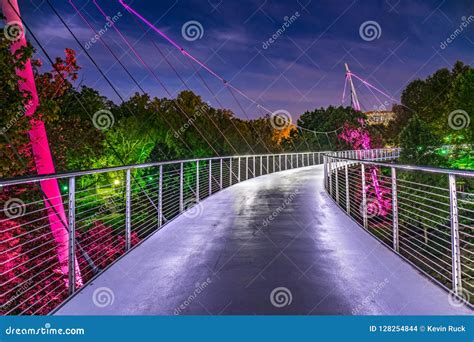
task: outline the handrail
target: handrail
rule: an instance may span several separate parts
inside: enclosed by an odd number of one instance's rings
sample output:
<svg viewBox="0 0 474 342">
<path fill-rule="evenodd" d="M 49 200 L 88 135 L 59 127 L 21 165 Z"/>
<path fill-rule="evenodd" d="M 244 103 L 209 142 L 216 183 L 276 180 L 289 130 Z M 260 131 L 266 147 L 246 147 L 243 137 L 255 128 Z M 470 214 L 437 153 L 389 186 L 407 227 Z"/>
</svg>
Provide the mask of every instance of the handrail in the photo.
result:
<svg viewBox="0 0 474 342">
<path fill-rule="evenodd" d="M 241 158 L 264 157 L 268 155 L 275 156 L 295 155 L 296 154 L 300 155 L 313 153 L 324 154 L 329 152 L 327 151 L 321 151 L 319 152 L 284 153 L 268 154 L 247 155 L 227 156 L 217 157 L 197 158 L 189 159 L 171 160 L 156 162 L 137 164 L 131 164 L 115 167 L 99 168 L 81 171 L 74 171 L 60 172 L 52 174 L 48 174 L 28 176 L 16 177 L 0 179 L 0 186 L 5 186 L 28 183 L 51 179 L 58 179 L 103 173 L 121 171 L 129 169 L 138 169 L 163 165 L 167 165 L 179 163 L 202 161 L 216 160 L 234 158 L 232 159 Z"/>
<path fill-rule="evenodd" d="M 398 254 L 450 292 L 449 300 L 454 305 L 465 303 L 472 307 L 474 300 L 473 262 L 474 248 L 474 171 L 449 169 L 381 162 L 385 160 L 393 160 L 399 158 L 400 148 L 387 149 L 329 152 L 324 157 L 324 185 L 331 198 L 354 220 L 362 227 Z M 429 182 L 422 176 L 430 174 Z"/>
<path fill-rule="evenodd" d="M 4 203 L 0 203 L 0 299 L 0 314 L 44 314 L 49 313 L 71 297 L 82 287 L 162 227 L 181 215 L 197 218 L 202 211 L 202 200 L 234 184 L 264 175 L 295 168 L 322 164 L 325 152 L 313 152 L 248 155 L 190 159 L 122 166 L 91 170 L 0 180 L 3 192 L 0 198 L 11 197 Z M 65 245 L 58 246 L 52 236 L 48 219 L 48 210 L 54 210 L 54 206 L 45 207 L 44 200 L 48 201 L 35 185 L 45 179 L 61 180 L 63 194 L 54 203 L 62 203 L 68 214 L 67 222 L 61 222 L 64 228 L 61 232 L 69 242 Z M 66 271 L 59 271 L 58 252 L 68 255 Z"/>
</svg>

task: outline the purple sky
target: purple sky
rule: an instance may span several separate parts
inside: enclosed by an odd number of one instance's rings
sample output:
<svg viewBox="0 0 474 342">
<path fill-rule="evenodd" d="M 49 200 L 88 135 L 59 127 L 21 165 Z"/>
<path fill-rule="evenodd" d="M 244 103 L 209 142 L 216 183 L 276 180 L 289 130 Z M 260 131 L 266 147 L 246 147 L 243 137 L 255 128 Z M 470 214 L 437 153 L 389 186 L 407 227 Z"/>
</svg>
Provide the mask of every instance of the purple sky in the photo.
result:
<svg viewBox="0 0 474 342">
<path fill-rule="evenodd" d="M 244 0 L 179 0 L 139 1 L 127 0 L 130 5 L 181 45 L 250 97 L 271 110 L 287 109 L 295 118 L 305 111 L 318 107 L 340 104 L 344 80 L 344 62 L 349 63 L 352 71 L 397 99 L 406 85 L 414 79 L 423 78 L 442 67 L 451 67 L 457 59 L 471 65 L 474 61 L 474 16 L 474 2 L 469 0 L 447 1 L 413 1 L 406 0 L 342 1 L 290 0 L 286 1 Z M 119 16 L 116 25 L 173 96 L 185 88 L 176 73 L 166 63 L 151 41 L 155 42 L 190 88 L 217 107 L 218 105 L 183 55 L 155 32 L 149 32 L 149 37 L 143 37 L 132 16 L 115 0 L 97 0 L 108 16 Z M 52 56 L 61 55 L 65 47 L 77 50 L 79 63 L 83 68 L 81 78 L 84 84 L 101 90 L 103 94 L 117 102 L 117 97 L 55 15 L 45 1 L 19 0 L 24 19 L 31 27 Z M 166 91 L 137 59 L 113 29 L 109 28 L 102 37 L 107 42 L 144 89 L 153 96 L 166 97 Z M 136 86 L 100 42 L 96 42 L 87 50 L 125 98 L 137 90 Z M 221 102 L 242 118 L 259 116 L 263 113 L 242 96 L 237 95 L 238 100 L 244 108 L 245 114 L 220 81 L 201 70 L 206 81 Z M 83 44 L 90 43 L 94 35 L 66 0 L 50 0 Z M 97 31 L 105 27 L 106 21 L 92 1 L 73 0 Z M 378 107 L 387 99 L 375 97 L 359 84 L 359 95 L 363 107 L 368 110 Z M 202 27 L 202 37 L 191 41 L 182 36 L 182 28 L 188 21 L 197 21 Z M 360 27 L 368 21 L 375 21 L 376 37 L 360 35 Z M 291 15 L 293 20 L 281 35 L 276 33 Z M 442 50 L 441 44 L 454 34 L 456 38 Z M 275 33 L 279 36 L 273 43 L 264 45 Z M 460 31 L 463 21 L 467 24 Z"/>
</svg>

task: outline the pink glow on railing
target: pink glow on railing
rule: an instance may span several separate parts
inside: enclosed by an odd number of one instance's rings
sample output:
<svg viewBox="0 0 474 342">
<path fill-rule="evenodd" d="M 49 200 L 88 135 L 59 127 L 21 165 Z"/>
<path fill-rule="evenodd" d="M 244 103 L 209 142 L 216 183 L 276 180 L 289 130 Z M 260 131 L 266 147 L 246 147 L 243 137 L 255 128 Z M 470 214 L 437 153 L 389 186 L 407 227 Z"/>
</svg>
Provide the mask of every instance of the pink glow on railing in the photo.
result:
<svg viewBox="0 0 474 342">
<path fill-rule="evenodd" d="M 39 100 L 32 68 L 31 61 L 28 59 L 24 64 L 24 69 L 16 69 L 16 73 L 21 79 L 18 83 L 20 92 L 31 95 L 31 100 L 25 107 L 25 115 L 30 118 L 31 129 L 28 132 L 33 154 L 36 170 L 38 174 L 50 174 L 55 173 L 55 170 L 44 123 L 40 120 L 33 118 L 34 115 L 39 105 Z M 57 180 L 53 179 L 39 182 L 44 195 L 44 205 L 47 210 L 50 227 L 54 238 L 57 244 L 57 252 L 61 270 L 64 275 L 68 275 L 68 264 L 69 258 L 68 254 L 69 234 L 66 226 L 68 221 L 65 212 Z M 22 24 L 19 14 L 19 8 L 17 0 L 2 0 L 2 10 L 7 22 L 17 22 L 20 26 L 21 32 L 26 32 Z M 12 43 L 11 48 L 12 53 L 27 45 L 26 39 L 23 34 L 16 42 Z M 77 285 L 82 285 L 80 270 L 76 259 L 76 277 Z"/>
</svg>

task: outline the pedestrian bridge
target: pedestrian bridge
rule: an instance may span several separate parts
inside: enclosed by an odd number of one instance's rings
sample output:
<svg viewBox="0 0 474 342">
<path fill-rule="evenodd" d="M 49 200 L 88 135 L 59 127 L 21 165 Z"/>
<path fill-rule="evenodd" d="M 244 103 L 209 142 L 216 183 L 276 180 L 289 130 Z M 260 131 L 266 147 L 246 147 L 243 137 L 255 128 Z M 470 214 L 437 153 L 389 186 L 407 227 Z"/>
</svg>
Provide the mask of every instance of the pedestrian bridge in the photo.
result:
<svg viewBox="0 0 474 342">
<path fill-rule="evenodd" d="M 451 183 L 473 176 L 470 172 L 444 172 L 428 169 L 434 176 L 447 177 L 446 188 L 419 183 L 402 172 L 413 172 L 391 163 L 399 150 L 385 150 L 340 152 L 331 154 L 315 153 L 234 157 L 164 163 L 102 170 L 101 175 L 114 174 L 108 178 L 114 195 L 123 200 L 123 205 L 116 199 L 97 210 L 98 206 L 81 207 L 90 194 L 83 174 L 68 174 L 69 184 L 82 184 L 83 189 L 69 188 L 69 210 L 76 218 L 69 228 L 76 232 L 74 242 L 77 259 L 70 258 L 69 263 L 78 263 L 80 272 L 70 272 L 68 292 L 54 313 L 60 315 L 239 315 L 267 314 L 336 315 L 417 315 L 436 314 L 451 315 L 472 314 L 471 296 L 472 282 L 469 259 L 473 244 L 466 237 L 473 225 L 466 226 L 470 207 L 460 203 L 473 201 Z M 447 206 L 446 222 L 431 220 L 443 212 L 443 206 L 426 207 L 433 196 Z M 125 230 L 123 235 L 113 233 L 104 237 L 97 232 L 108 229 L 102 226 Z M 92 229 L 90 235 L 77 231 L 101 219 L 101 227 Z M 430 220 L 416 219 L 423 210 Z M 155 172 L 133 172 L 148 167 Z M 125 194 L 117 194 L 117 188 L 123 188 Z"/>
</svg>

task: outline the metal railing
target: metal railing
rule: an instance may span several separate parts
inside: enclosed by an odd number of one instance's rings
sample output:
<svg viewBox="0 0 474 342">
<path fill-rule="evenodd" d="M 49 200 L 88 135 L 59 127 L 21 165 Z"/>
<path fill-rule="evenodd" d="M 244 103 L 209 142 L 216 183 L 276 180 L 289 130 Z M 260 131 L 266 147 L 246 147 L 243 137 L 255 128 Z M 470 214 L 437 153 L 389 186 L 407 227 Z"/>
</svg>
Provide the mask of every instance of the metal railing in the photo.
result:
<svg viewBox="0 0 474 342">
<path fill-rule="evenodd" d="M 0 313 L 5 314 L 46 314 L 52 311 L 119 258 L 180 214 L 198 216 L 201 209 L 200 201 L 234 184 L 259 176 L 294 168 L 322 164 L 324 151 L 306 153 L 232 156 L 162 162 L 16 179 L 0 180 L 0 240 Z M 40 183 L 47 180 L 57 180 L 61 190 L 60 199 L 45 198 L 41 190 Z M 62 229 L 59 233 L 52 231 L 50 211 L 63 209 L 67 214 L 62 221 Z M 65 266 L 58 255 L 67 255 Z M 68 242 L 62 245 L 57 243 L 61 239 Z M 57 212 L 56 218 L 62 216 Z"/>
<path fill-rule="evenodd" d="M 456 300 L 460 299 L 472 305 L 474 301 L 474 263 L 473 258 L 474 248 L 474 171 L 469 171 L 402 165 L 386 162 L 399 157 L 400 149 L 381 149 L 376 150 L 331 152 L 324 156 L 325 188 L 336 203 L 361 226 L 390 248 L 440 284 L 453 294 Z"/>
</svg>

